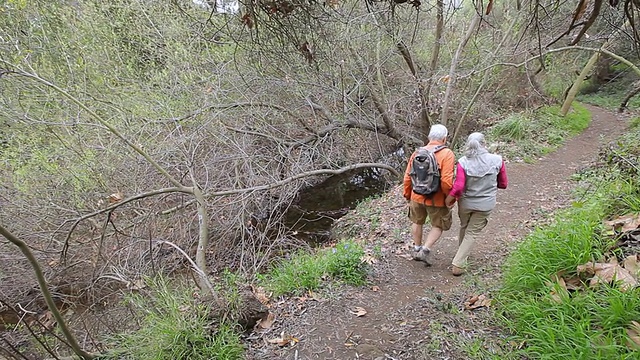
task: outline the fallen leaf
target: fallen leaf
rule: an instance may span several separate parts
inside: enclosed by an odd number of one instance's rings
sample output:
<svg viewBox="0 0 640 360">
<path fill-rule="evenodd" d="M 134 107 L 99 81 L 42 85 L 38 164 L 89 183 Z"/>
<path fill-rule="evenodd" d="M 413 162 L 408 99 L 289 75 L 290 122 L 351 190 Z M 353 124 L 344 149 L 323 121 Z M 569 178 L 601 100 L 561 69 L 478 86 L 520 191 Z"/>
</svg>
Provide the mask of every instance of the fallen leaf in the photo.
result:
<svg viewBox="0 0 640 360">
<path fill-rule="evenodd" d="M 270 300 L 264 289 L 261 287 L 256 287 L 252 285 L 251 284 L 251 288 L 254 295 L 261 303 L 265 305 L 269 303 L 271 301 Z"/>
<path fill-rule="evenodd" d="M 270 328 L 273 324 L 275 320 L 275 314 L 269 312 L 266 317 L 267 318 L 260 319 L 258 322 L 258 326 L 263 329 L 267 329 Z"/>
<path fill-rule="evenodd" d="M 619 232 L 625 232 L 633 230 L 640 228 L 640 214 L 632 214 L 624 216 L 608 221 L 605 221 L 604 224 L 608 229 L 612 229 Z"/>
<path fill-rule="evenodd" d="M 632 321 L 630 326 L 631 327 L 626 329 L 627 334 L 629 338 L 627 340 L 627 346 L 632 349 L 636 350 L 640 350 L 640 323 L 636 322 L 637 321 Z"/>
<path fill-rule="evenodd" d="M 551 287 L 550 295 L 553 300 L 557 303 L 563 303 L 563 298 L 568 297 L 567 285 L 563 277 L 557 277 L 555 283 L 549 282 L 548 281 L 547 286 Z"/>
<path fill-rule="evenodd" d="M 371 265 L 372 265 L 377 262 L 377 259 L 373 256 L 369 255 L 365 255 L 361 258 L 361 262 L 364 263 Z"/>
<path fill-rule="evenodd" d="M 577 276 L 566 277 L 565 271 L 560 271 L 553 275 L 552 280 L 556 283 L 560 284 L 560 286 L 566 290 L 573 291 L 583 288 L 582 284 L 582 280 Z"/>
<path fill-rule="evenodd" d="M 286 335 L 285 336 L 284 331 L 279 338 L 272 339 L 268 340 L 269 343 L 276 344 L 282 347 L 291 344 L 293 345 L 299 342 L 299 339 L 296 338 L 290 335 Z"/>
<path fill-rule="evenodd" d="M 354 307 L 354 309 L 350 310 L 351 313 L 357 317 L 361 317 L 367 314 L 367 312 L 364 308 L 360 307 Z"/>
<path fill-rule="evenodd" d="M 136 281 L 130 282 L 127 283 L 127 287 L 131 290 L 140 290 L 146 287 L 146 284 L 144 280 L 142 279 L 137 279 Z"/>
<path fill-rule="evenodd" d="M 108 196 L 108 200 L 110 204 L 113 204 L 118 202 L 122 200 L 123 199 L 123 195 L 121 192 L 117 192 Z"/>
<path fill-rule="evenodd" d="M 492 300 L 486 297 L 486 295 L 482 294 L 480 295 L 474 295 L 472 296 L 464 303 L 465 309 L 470 310 L 476 309 L 482 307 L 489 307 L 491 304 Z"/>
<path fill-rule="evenodd" d="M 40 323 L 44 328 L 51 331 L 56 323 L 55 317 L 53 315 L 50 311 L 46 311 L 44 314 L 40 315 L 38 319 Z"/>
<path fill-rule="evenodd" d="M 621 265 L 633 275 L 637 277 L 640 266 L 638 263 L 638 255 L 630 255 L 623 261 L 623 265 Z"/>
<path fill-rule="evenodd" d="M 627 269 L 621 267 L 616 263 L 595 263 L 590 262 L 577 266 L 577 273 L 585 273 L 593 276 L 589 283 L 590 287 L 594 287 L 601 283 L 605 283 L 608 284 L 614 282 L 619 281 L 621 290 L 625 291 L 638 286 L 638 282 Z"/>
</svg>

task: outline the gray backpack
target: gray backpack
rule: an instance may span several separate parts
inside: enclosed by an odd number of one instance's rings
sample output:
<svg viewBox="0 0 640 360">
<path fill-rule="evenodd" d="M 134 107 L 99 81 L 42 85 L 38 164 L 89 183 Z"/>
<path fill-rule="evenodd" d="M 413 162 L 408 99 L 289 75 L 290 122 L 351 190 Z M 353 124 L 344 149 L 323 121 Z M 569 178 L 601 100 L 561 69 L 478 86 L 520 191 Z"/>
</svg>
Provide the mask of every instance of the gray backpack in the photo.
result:
<svg viewBox="0 0 640 360">
<path fill-rule="evenodd" d="M 421 147 L 416 150 L 416 154 L 413 160 L 410 172 L 413 192 L 428 197 L 433 196 L 440 188 L 440 170 L 435 155 L 439 151 L 447 147 L 444 145 L 440 145 L 432 149 L 428 149 L 425 147 Z"/>
</svg>

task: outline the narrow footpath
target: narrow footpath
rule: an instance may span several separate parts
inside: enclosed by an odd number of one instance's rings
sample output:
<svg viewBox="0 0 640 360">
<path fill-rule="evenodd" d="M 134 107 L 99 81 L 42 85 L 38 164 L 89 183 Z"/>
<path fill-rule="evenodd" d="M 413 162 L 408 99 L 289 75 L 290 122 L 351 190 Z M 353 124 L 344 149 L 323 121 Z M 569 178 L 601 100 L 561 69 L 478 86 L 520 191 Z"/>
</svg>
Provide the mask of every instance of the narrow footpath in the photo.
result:
<svg viewBox="0 0 640 360">
<path fill-rule="evenodd" d="M 434 265 L 430 268 L 419 262 L 408 260 L 406 256 L 410 237 L 406 211 L 399 187 L 372 202 L 371 206 L 377 209 L 383 225 L 373 234 L 367 234 L 370 240 L 379 245 L 384 259 L 374 264 L 375 271 L 370 287 L 343 290 L 332 296 L 327 295 L 323 298 L 314 294 L 276 305 L 272 309 L 277 318 L 271 329 L 255 337 L 255 345 L 247 352 L 247 359 L 334 359 L 338 360 L 363 359 L 469 359 L 461 351 L 461 338 L 467 344 L 488 336 L 500 336 L 499 330 L 486 321 L 482 310 L 464 311 L 463 302 L 472 295 L 485 294 L 489 299 L 500 275 L 500 267 L 515 241 L 522 239 L 537 221 L 543 221 L 559 208 L 570 205 L 571 190 L 575 185 L 570 176 L 594 160 L 601 145 L 623 133 L 627 123 L 621 116 L 589 105 L 592 116 L 591 124 L 583 133 L 569 140 L 564 146 L 533 164 L 508 163 L 509 188 L 498 193 L 498 204 L 481 239 L 477 243 L 470 259 L 470 272 L 460 277 L 453 277 L 450 272 L 450 262 L 457 248 L 458 218 L 454 212 L 454 225 L 435 246 Z M 279 347 L 266 341 L 283 335 L 295 337 L 299 341 L 292 346 Z M 355 308 L 362 308 L 367 313 L 363 316 L 357 316 Z"/>
</svg>

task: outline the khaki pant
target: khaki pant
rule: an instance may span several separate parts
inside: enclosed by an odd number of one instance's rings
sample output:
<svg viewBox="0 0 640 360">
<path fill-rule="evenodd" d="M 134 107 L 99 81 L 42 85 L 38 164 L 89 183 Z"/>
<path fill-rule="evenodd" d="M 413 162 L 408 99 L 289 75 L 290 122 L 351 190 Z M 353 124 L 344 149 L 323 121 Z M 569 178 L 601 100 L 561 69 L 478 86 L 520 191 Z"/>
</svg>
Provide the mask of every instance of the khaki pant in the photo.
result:
<svg viewBox="0 0 640 360">
<path fill-rule="evenodd" d="M 460 228 L 458 240 L 459 242 L 459 248 L 452 262 L 453 265 L 459 267 L 464 267 L 468 257 L 480 232 L 484 229 L 488 222 L 488 218 L 491 212 L 492 211 L 476 211 L 458 207 L 458 214 L 460 221 Z"/>
<path fill-rule="evenodd" d="M 447 207 L 441 207 L 427 206 L 423 204 L 412 201 L 409 204 L 409 219 L 414 223 L 420 225 L 424 225 L 428 216 L 432 226 L 439 228 L 445 231 L 450 229 L 452 224 L 452 217 L 451 210 Z"/>
</svg>

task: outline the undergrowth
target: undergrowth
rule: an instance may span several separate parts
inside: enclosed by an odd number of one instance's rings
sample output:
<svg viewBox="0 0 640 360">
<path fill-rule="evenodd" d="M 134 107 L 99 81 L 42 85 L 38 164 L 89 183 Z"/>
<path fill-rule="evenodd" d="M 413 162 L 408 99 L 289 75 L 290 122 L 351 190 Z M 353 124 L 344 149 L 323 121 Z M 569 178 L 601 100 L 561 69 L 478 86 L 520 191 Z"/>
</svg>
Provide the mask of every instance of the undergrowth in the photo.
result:
<svg viewBox="0 0 640 360">
<path fill-rule="evenodd" d="M 263 286 L 276 296 L 287 294 L 301 293 L 305 291 L 319 289 L 326 277 L 356 286 L 365 285 L 368 271 L 368 266 L 363 260 L 365 253 L 361 245 L 353 241 L 343 239 L 333 247 L 319 250 L 315 253 L 299 252 L 292 254 L 289 258 L 282 261 L 267 273 L 260 276 L 259 280 Z"/>
<path fill-rule="evenodd" d="M 129 297 L 128 301 L 136 314 L 141 316 L 140 326 L 138 330 L 128 333 L 118 335 L 110 341 L 110 351 L 100 359 L 168 360 L 205 359 L 233 360 L 242 358 L 243 349 L 238 332 L 232 324 L 219 323 L 213 322 L 209 315 L 209 308 L 203 304 L 196 304 L 189 289 L 177 289 L 169 288 L 167 281 L 160 278 L 147 280 L 148 287 L 152 289 L 151 296 L 136 295 Z"/>
<path fill-rule="evenodd" d="M 554 150 L 564 143 L 567 137 L 578 134 L 590 124 L 591 114 L 585 107 L 578 103 L 574 103 L 572 108 L 565 118 L 559 115 L 560 106 L 545 107 L 534 112 L 525 112 L 512 114 L 489 128 L 488 132 L 489 138 L 498 139 L 503 143 L 496 151 L 508 159 L 516 161 L 532 162 L 536 159 Z"/>
<path fill-rule="evenodd" d="M 622 100 L 626 97 L 628 92 L 636 86 L 634 83 L 637 79 L 636 75 L 632 73 L 631 74 L 618 76 L 615 81 L 612 81 L 599 87 L 597 92 L 593 92 L 589 90 L 594 86 L 590 80 L 586 81 L 580 93 L 577 97 L 580 101 L 602 107 L 607 109 L 616 111 L 620 107 Z M 640 95 L 636 95 L 630 99 L 627 105 L 627 109 L 634 110 L 640 108 Z M 630 71 L 623 63 L 618 71 Z"/>
<path fill-rule="evenodd" d="M 632 321 L 640 320 L 640 292 L 638 288 L 624 292 L 614 284 L 604 285 L 571 292 L 565 290 L 551 280 L 553 275 L 561 271 L 569 275 L 576 274 L 576 267 L 590 261 L 606 261 L 605 257 L 616 241 L 603 235 L 602 221 L 622 214 L 640 212 L 640 170 L 635 162 L 626 162 L 621 159 L 636 159 L 640 154 L 640 132 L 637 128 L 622 137 L 601 153 L 600 162 L 604 167 L 592 169 L 584 173 L 582 179 L 584 186 L 578 194 L 580 200 L 575 202 L 574 206 L 558 214 L 551 225 L 535 230 L 512 252 L 505 265 L 503 285 L 496 300 L 498 304 L 496 313 L 500 313 L 503 323 L 513 334 L 512 343 L 521 345 L 515 356 L 540 359 L 640 359 L 640 353 L 628 346 L 629 336 L 627 331 Z M 553 292 L 561 296 L 552 297 Z"/>
</svg>

